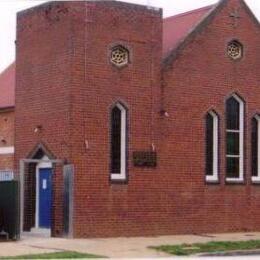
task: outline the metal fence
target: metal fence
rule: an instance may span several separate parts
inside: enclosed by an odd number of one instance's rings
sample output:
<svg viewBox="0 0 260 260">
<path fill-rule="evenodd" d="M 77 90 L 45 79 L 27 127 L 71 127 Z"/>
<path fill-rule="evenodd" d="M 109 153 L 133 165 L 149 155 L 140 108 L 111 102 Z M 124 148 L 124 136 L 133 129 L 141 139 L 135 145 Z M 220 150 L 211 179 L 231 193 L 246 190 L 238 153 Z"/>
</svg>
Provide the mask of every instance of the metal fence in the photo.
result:
<svg viewBox="0 0 260 260">
<path fill-rule="evenodd" d="M 4 181 L 0 180 L 0 240 L 5 240 L 10 239 L 15 240 L 19 238 L 19 204 L 18 181 L 13 181 L 15 180 L 9 181 Z"/>
</svg>

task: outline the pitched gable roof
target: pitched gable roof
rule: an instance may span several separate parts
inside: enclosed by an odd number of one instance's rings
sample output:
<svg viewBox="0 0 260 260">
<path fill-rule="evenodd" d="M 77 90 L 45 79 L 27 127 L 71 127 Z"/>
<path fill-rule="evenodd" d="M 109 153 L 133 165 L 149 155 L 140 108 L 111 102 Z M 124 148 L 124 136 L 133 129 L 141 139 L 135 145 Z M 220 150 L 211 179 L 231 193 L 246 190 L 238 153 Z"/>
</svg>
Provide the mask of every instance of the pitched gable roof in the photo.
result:
<svg viewBox="0 0 260 260">
<path fill-rule="evenodd" d="M 200 21 L 205 17 L 214 6 L 212 4 L 211 6 L 207 6 L 199 9 L 194 10 L 184 13 L 180 14 L 170 17 L 164 19 L 163 24 L 163 57 L 166 57 L 169 52 L 177 47 L 180 42 L 186 37 L 193 28 L 197 26 Z"/>
<path fill-rule="evenodd" d="M 168 36 L 164 35 L 164 39 L 168 39 L 168 44 L 164 43 L 164 54 L 163 59 L 164 65 L 164 69 L 166 69 L 170 66 L 177 55 L 190 41 L 192 39 L 196 36 L 198 32 L 202 31 L 205 27 L 215 16 L 228 2 L 230 0 L 220 0 L 217 4 L 185 13 L 185 14 L 175 16 L 175 18 L 179 16 L 186 16 L 186 18 L 183 17 L 184 21 L 186 20 L 185 24 L 178 40 L 172 40 L 173 47 L 171 49 L 170 46 L 169 41 L 170 36 L 169 29 L 164 31 L 164 34 L 169 34 Z M 258 20 L 252 11 L 244 0 L 236 0 L 241 3 L 254 23 L 260 28 L 260 24 Z M 190 22 L 190 27 L 188 29 L 189 19 L 195 23 Z M 198 18 L 196 23 L 196 16 Z M 171 35 L 172 39 L 175 38 Z M 168 50 L 166 46 L 170 48 Z M 174 17 L 171 19 L 174 20 Z M 198 16 L 196 14 L 197 12 Z M 171 30 L 174 31 L 174 29 Z M 166 29 L 166 24 L 165 27 Z"/>
<path fill-rule="evenodd" d="M 13 107 L 14 107 L 15 103 L 15 63 L 13 63 L 0 74 L 0 109 L 4 108 Z"/>
<path fill-rule="evenodd" d="M 224 5 L 228 0 L 220 0 L 217 4 L 190 11 L 185 13 L 180 14 L 170 17 L 163 19 L 163 56 L 165 68 L 172 63 L 177 54 L 181 50 L 184 48 L 191 38 L 197 34 L 197 32 L 204 28 L 204 27 L 208 22 Z M 15 106 L 15 63 L 13 63 L 4 71 L 0 75 L 0 109 L 4 108 L 13 107 Z M 258 27 L 260 25 L 258 20 L 247 5 L 244 0 L 239 0 L 244 6 L 246 10 Z"/>
</svg>

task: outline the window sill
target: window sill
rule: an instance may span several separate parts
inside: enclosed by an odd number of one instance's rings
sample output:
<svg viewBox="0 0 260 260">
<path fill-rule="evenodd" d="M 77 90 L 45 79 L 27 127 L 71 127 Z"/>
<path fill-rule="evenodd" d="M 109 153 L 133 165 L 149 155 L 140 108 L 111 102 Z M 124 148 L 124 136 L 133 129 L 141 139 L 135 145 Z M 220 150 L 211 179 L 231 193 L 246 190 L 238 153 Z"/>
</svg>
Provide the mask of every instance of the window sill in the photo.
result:
<svg viewBox="0 0 260 260">
<path fill-rule="evenodd" d="M 212 178 L 206 178 L 205 182 L 207 182 L 205 183 L 210 185 L 211 184 L 220 184 L 220 180 L 215 178 L 210 179 Z"/>
<path fill-rule="evenodd" d="M 252 178 L 251 181 L 253 184 L 260 185 L 260 178 Z"/>
<path fill-rule="evenodd" d="M 125 175 L 123 177 L 122 175 L 120 176 L 120 174 L 118 174 L 119 176 L 117 176 L 115 177 L 116 174 L 112 174 L 111 173 L 110 178 L 109 180 L 111 184 L 128 184 L 128 180 Z"/>
<path fill-rule="evenodd" d="M 246 184 L 245 183 L 244 179 L 238 179 L 226 178 L 225 182 L 227 183 L 225 184 L 240 184 L 238 185 L 242 184 Z"/>
</svg>

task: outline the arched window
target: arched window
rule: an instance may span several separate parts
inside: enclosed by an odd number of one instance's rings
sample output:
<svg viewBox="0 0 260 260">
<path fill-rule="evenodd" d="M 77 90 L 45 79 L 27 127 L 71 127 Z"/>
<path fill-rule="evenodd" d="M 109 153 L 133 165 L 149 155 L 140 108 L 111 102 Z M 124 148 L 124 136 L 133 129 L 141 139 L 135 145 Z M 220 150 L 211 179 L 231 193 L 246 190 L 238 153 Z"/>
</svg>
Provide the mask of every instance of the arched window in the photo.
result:
<svg viewBox="0 0 260 260">
<path fill-rule="evenodd" d="M 260 182 L 260 155 L 259 153 L 260 149 L 260 137 L 259 139 L 260 133 L 260 116 L 258 115 L 254 117 L 252 121 L 252 181 L 255 182 Z"/>
<path fill-rule="evenodd" d="M 213 111 L 211 111 L 207 113 L 206 120 L 206 181 L 211 181 L 215 182 L 218 181 L 218 137 L 219 139 L 218 132 L 218 126 L 219 120 L 217 114 Z"/>
<path fill-rule="evenodd" d="M 227 181 L 243 181 L 244 169 L 244 102 L 236 95 L 231 96 L 226 102 L 226 173 Z"/>
<path fill-rule="evenodd" d="M 123 181 L 126 180 L 126 141 L 127 137 L 126 132 L 127 112 L 123 105 L 122 106 L 119 102 L 112 108 L 111 115 L 111 164 L 110 162 L 111 167 L 110 172 L 111 176 L 111 180 Z"/>
</svg>

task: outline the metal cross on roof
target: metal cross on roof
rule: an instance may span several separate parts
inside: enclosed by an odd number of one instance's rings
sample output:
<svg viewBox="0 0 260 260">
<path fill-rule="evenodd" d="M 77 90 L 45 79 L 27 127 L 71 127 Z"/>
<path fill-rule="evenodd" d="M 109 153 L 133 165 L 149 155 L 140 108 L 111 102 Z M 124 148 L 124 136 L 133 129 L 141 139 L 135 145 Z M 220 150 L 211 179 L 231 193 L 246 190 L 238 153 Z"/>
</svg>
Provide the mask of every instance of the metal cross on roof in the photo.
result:
<svg viewBox="0 0 260 260">
<path fill-rule="evenodd" d="M 239 11 L 239 9 L 235 9 L 234 11 L 230 13 L 230 17 L 233 18 L 233 26 L 236 28 L 238 25 L 238 21 L 241 17 Z"/>
</svg>

